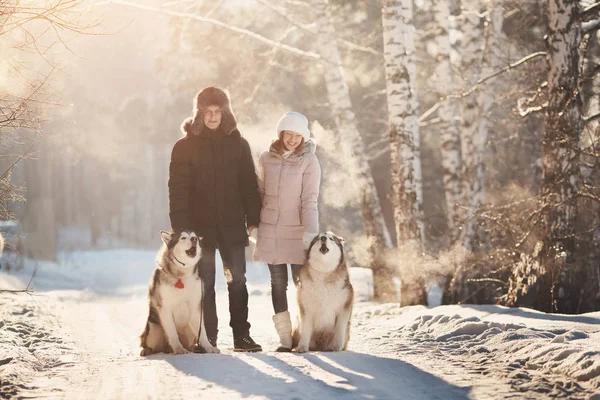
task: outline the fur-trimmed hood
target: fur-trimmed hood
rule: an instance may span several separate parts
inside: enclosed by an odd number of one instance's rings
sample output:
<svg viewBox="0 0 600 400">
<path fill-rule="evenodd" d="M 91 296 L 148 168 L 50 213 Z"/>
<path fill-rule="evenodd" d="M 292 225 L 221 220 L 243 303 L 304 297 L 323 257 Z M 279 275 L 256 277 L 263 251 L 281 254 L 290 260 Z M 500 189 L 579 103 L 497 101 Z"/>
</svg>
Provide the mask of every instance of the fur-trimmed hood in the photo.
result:
<svg viewBox="0 0 600 400">
<path fill-rule="evenodd" d="M 181 126 L 181 130 L 184 136 L 191 135 L 202 135 L 211 132 L 215 132 L 219 135 L 226 135 L 230 134 L 237 129 L 237 122 L 233 113 L 227 92 L 215 87 L 207 87 L 198 93 L 194 99 L 193 116 L 185 119 Z M 204 124 L 204 112 L 207 107 L 215 104 L 221 108 L 222 115 L 221 123 L 215 131 L 208 130 Z"/>
<path fill-rule="evenodd" d="M 313 139 L 309 139 L 305 144 L 304 149 L 299 153 L 295 152 L 288 157 L 288 160 L 301 160 L 309 154 L 314 154 L 316 151 L 316 144 Z M 280 139 L 276 139 L 272 141 L 268 152 L 274 153 L 282 157 L 282 156 L 277 147 L 276 142 Z"/>
</svg>

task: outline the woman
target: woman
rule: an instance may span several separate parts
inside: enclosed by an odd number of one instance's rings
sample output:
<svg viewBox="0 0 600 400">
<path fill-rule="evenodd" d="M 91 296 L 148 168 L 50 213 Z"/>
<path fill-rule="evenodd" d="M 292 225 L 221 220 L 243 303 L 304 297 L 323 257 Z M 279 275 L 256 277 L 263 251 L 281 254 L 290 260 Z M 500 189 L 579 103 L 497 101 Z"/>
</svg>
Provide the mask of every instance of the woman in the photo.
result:
<svg viewBox="0 0 600 400">
<path fill-rule="evenodd" d="M 317 200 L 319 192 L 321 173 L 320 165 L 315 154 L 316 145 L 310 138 L 307 118 L 298 112 L 288 112 L 279 121 L 277 127 L 277 139 L 272 142 L 269 150 L 263 153 L 259 159 L 257 172 L 259 191 L 263 199 L 254 259 L 268 264 L 271 277 L 272 300 L 275 314 L 273 320 L 280 339 L 280 345 L 277 351 L 292 351 L 291 323 L 287 301 L 288 265 L 290 263 L 294 284 L 305 259 L 305 251 L 309 243 L 319 232 Z"/>
</svg>

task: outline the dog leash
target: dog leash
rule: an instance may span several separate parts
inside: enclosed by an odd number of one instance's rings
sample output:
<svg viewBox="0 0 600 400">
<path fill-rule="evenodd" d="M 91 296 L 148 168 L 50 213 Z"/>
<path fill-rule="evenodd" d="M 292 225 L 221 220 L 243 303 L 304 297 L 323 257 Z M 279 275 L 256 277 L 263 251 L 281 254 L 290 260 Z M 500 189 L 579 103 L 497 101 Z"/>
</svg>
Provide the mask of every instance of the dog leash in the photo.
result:
<svg viewBox="0 0 600 400">
<path fill-rule="evenodd" d="M 201 290 L 200 311 L 200 321 L 198 333 L 198 339 L 197 348 L 202 348 L 200 345 L 200 339 L 202 330 L 203 320 L 203 309 L 204 289 L 204 282 L 201 278 L 201 286 L 202 290 Z"/>
</svg>

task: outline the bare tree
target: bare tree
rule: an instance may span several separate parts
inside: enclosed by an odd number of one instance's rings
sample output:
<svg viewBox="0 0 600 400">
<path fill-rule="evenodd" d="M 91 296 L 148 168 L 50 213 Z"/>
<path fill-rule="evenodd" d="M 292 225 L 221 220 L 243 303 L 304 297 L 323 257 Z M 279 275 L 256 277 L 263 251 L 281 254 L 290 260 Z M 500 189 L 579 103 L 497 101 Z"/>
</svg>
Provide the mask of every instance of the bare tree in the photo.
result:
<svg viewBox="0 0 600 400">
<path fill-rule="evenodd" d="M 467 221 L 462 231 L 462 242 L 467 249 L 472 250 L 476 234 L 475 214 L 477 206 L 482 199 L 483 182 L 479 181 L 478 168 L 480 141 L 479 124 L 483 117 L 481 113 L 480 100 L 481 91 L 462 99 L 461 139 L 462 173 L 463 188 L 462 193 L 462 203 L 469 205 L 467 213 L 464 217 Z M 461 67 L 466 88 L 472 86 L 480 78 L 482 69 L 481 62 L 483 55 L 483 32 L 481 26 L 481 2 L 477 0 L 465 0 L 462 4 L 462 28 L 463 36 L 461 44 Z"/>
<path fill-rule="evenodd" d="M 461 169 L 460 134 L 457 121 L 460 114 L 459 103 L 454 97 L 449 97 L 455 90 L 455 78 L 450 59 L 451 46 L 450 44 L 449 25 L 450 11 L 449 0 L 433 0 L 434 14 L 438 32 L 436 38 L 437 58 L 436 80 L 440 96 L 447 99 L 441 102 L 438 113 L 441 123 L 441 146 L 442 163 L 444 171 L 443 180 L 446 205 L 446 213 L 448 230 L 451 242 L 458 238 L 459 216 L 459 205 L 461 201 L 461 180 L 460 173 Z"/>
<path fill-rule="evenodd" d="M 540 305 L 548 311 L 558 309 L 555 296 L 563 285 L 567 271 L 563 271 L 571 260 L 575 251 L 575 221 L 577 213 L 576 195 L 581 181 L 579 162 L 579 151 L 580 137 L 583 125 L 581 109 L 580 45 L 582 36 L 579 0 L 549 0 L 548 5 L 548 97 L 546 124 L 543 142 L 543 173 L 541 191 L 544 208 L 546 235 L 542 257 L 542 266 L 546 272 L 541 281 L 540 294 Z"/>
<path fill-rule="evenodd" d="M 6 203 L 23 200 L 23 191 L 11 183 L 11 174 L 19 161 L 30 156 L 31 145 L 28 144 L 34 136 L 43 133 L 43 113 L 50 107 L 57 106 L 57 100 L 49 85 L 51 77 L 60 67 L 56 55 L 62 50 L 69 50 L 64 35 L 68 33 L 89 33 L 98 23 L 84 23 L 78 8 L 80 4 L 75 0 L 38 1 L 26 0 L 15 2 L 0 0 L 0 43 L 3 49 L 3 61 L 0 72 L 10 78 L 12 85 L 3 87 L 0 91 L 0 145 L 11 150 L 1 157 L 4 169 L 0 183 L 1 219 L 11 219 L 15 217 Z M 27 231 L 33 257 L 54 259 L 56 247 L 54 223 L 50 177 L 43 175 L 51 170 L 48 164 L 29 160 L 26 167 L 26 177 L 31 189 L 28 193 L 28 217 L 24 224 Z M 42 224 L 45 230 L 39 229 Z M 35 249 L 41 250 L 36 254 Z"/>
<path fill-rule="evenodd" d="M 335 121 L 339 137 L 343 136 L 340 145 L 351 175 L 359 191 L 361 212 L 365 234 L 369 237 L 370 241 L 368 250 L 371 260 L 371 267 L 374 278 L 374 297 L 380 300 L 391 300 L 395 298 L 395 291 L 392 281 L 392 274 L 383 257 L 383 251 L 391 246 L 391 241 L 384 219 L 379 199 L 361 135 L 357 128 L 355 115 L 353 111 L 348 85 L 345 79 L 337 42 L 336 32 L 331 20 L 331 11 L 327 0 L 313 0 L 316 14 L 319 33 L 318 40 L 318 51 L 321 56 L 330 107 Z"/>
<path fill-rule="evenodd" d="M 419 200 L 422 196 L 416 183 L 420 174 L 420 156 L 417 150 L 419 146 L 419 124 L 417 112 L 416 79 L 416 68 L 414 60 L 414 28 L 412 24 L 413 12 L 411 0 L 403 1 L 384 1 L 382 17 L 383 21 L 383 34 L 389 121 L 389 129 L 392 165 L 393 204 L 397 241 L 399 245 L 412 241 L 423 242 L 424 235 Z"/>
<path fill-rule="evenodd" d="M 417 249 L 421 249 L 425 236 L 422 215 L 422 185 L 420 155 L 419 121 L 417 112 L 418 105 L 416 89 L 416 67 L 414 59 L 414 41 L 413 10 L 412 0 L 384 1 L 382 11 L 383 36 L 390 138 L 393 209 L 398 246 L 413 246 Z M 409 265 L 402 265 L 400 272 L 402 280 L 402 305 L 419 302 L 422 283 L 412 282 L 406 277 L 418 275 L 402 270 L 413 267 Z"/>
</svg>

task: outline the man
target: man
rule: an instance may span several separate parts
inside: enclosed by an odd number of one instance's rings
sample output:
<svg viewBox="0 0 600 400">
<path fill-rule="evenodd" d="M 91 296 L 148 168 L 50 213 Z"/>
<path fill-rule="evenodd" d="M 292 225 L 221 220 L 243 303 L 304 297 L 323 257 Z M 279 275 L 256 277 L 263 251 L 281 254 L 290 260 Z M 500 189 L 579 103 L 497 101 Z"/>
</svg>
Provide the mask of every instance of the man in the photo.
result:
<svg viewBox="0 0 600 400">
<path fill-rule="evenodd" d="M 202 238 L 202 257 L 200 261 L 200 271 L 204 284 L 204 317 L 207 334 L 212 345 L 216 346 L 218 326 L 215 298 L 215 248 L 219 249 L 228 286 L 230 322 L 234 338 L 234 351 L 262 351 L 261 346 L 254 342 L 249 333 L 250 325 L 248 321 L 248 294 L 245 275 L 246 271 L 245 248 L 248 244 L 248 237 L 258 225 L 261 206 L 261 200 L 258 190 L 255 168 L 248 142 L 239 133 L 227 93 L 218 88 L 208 87 L 197 94 L 194 102 L 193 117 L 186 119 L 181 126 L 184 137 L 174 145 L 171 157 L 169 184 L 170 216 L 172 229 L 192 229 Z"/>
</svg>

